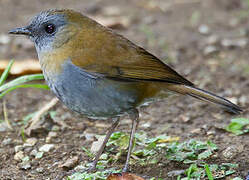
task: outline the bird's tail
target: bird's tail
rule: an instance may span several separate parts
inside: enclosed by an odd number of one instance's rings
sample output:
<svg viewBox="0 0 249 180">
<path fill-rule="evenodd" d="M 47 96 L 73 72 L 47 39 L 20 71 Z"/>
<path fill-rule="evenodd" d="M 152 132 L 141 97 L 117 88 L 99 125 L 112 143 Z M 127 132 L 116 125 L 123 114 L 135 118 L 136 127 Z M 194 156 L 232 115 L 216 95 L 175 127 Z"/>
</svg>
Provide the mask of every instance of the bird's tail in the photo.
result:
<svg viewBox="0 0 249 180">
<path fill-rule="evenodd" d="M 221 106 L 227 110 L 228 111 L 237 114 L 239 114 L 242 110 L 240 107 L 234 104 L 228 100 L 222 97 L 218 96 L 213 93 L 191 86 L 183 85 L 170 85 L 166 87 L 168 88 L 166 89 L 177 92 L 181 94 L 189 95 L 195 98 L 205 101 L 217 104 Z"/>
</svg>

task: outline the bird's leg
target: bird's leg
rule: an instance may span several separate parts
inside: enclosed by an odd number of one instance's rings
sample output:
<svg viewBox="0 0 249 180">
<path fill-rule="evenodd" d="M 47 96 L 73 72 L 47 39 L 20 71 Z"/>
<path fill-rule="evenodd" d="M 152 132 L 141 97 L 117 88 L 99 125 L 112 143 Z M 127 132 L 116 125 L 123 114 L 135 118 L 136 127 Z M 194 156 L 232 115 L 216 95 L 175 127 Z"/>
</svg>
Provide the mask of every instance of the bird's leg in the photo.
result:
<svg viewBox="0 0 249 180">
<path fill-rule="evenodd" d="M 113 118 L 113 122 L 110 128 L 109 128 L 104 140 L 101 146 L 96 155 L 94 160 L 91 165 L 91 167 L 87 170 L 90 172 L 92 172 L 96 170 L 96 166 L 99 159 L 102 154 L 105 147 L 111 135 L 112 134 L 119 123 L 120 118 L 119 117 L 114 119 Z"/>
<path fill-rule="evenodd" d="M 130 135 L 129 143 L 128 152 L 125 164 L 123 169 L 122 172 L 126 172 L 129 171 L 129 162 L 131 154 L 134 141 L 134 137 L 139 121 L 139 114 L 138 110 L 135 109 L 135 110 L 129 112 L 129 115 L 132 121 L 132 127 Z"/>
</svg>

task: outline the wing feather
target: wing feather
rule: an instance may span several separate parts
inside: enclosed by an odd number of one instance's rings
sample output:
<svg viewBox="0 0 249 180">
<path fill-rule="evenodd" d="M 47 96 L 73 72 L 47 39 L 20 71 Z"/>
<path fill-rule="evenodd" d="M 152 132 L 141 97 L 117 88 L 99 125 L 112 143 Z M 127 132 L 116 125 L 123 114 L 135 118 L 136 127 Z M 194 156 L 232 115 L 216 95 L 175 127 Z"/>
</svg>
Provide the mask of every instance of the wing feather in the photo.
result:
<svg viewBox="0 0 249 180">
<path fill-rule="evenodd" d="M 124 80 L 141 81 L 157 81 L 170 83 L 183 84 L 191 86 L 193 85 L 192 83 L 180 75 L 174 70 L 160 60 L 159 59 L 142 48 L 134 44 L 122 36 L 117 34 L 106 28 L 102 27 L 102 31 L 94 32 L 94 38 L 92 37 L 94 29 L 88 30 L 92 33 L 86 33 L 84 32 L 77 37 L 85 40 L 76 42 L 85 42 L 72 48 L 79 50 L 73 58 L 72 56 L 72 62 L 79 67 L 80 67 L 89 72 L 98 73 L 103 75 L 108 78 Z"/>
</svg>

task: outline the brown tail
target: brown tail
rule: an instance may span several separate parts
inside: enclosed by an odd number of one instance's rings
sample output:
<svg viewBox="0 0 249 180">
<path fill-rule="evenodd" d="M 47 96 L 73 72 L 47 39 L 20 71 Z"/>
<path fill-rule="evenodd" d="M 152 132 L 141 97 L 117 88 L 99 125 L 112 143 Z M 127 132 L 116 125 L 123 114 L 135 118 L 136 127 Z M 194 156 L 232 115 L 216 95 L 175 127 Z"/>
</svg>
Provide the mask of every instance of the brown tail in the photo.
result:
<svg viewBox="0 0 249 180">
<path fill-rule="evenodd" d="M 195 98 L 205 101 L 213 103 L 220 105 L 228 111 L 237 114 L 239 114 L 242 110 L 240 107 L 234 104 L 228 100 L 212 93 L 198 88 L 192 86 L 182 85 L 169 85 L 171 86 L 167 86 L 167 89 L 183 94 L 189 95 Z"/>
</svg>

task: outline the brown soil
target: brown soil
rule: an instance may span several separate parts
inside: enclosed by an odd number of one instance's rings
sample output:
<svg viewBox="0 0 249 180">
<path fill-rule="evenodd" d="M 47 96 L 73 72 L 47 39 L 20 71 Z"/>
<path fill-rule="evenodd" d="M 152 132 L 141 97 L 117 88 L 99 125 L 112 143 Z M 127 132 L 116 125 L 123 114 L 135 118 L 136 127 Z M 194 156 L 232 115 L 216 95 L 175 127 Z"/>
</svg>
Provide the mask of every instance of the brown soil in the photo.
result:
<svg viewBox="0 0 249 180">
<path fill-rule="evenodd" d="M 127 28 L 115 30 L 139 45 L 140 45 L 167 62 L 179 72 L 200 87 L 216 93 L 234 101 L 243 107 L 245 111 L 239 116 L 249 118 L 249 58 L 248 44 L 244 46 L 225 47 L 221 43 L 222 39 L 243 39 L 248 41 L 249 23 L 249 5 L 244 0 L 210 0 L 206 1 L 196 0 L 183 1 L 163 0 L 148 1 L 144 0 L 107 0 L 79 1 L 54 0 L 48 1 L 12 0 L 0 0 L 0 33 L 6 33 L 9 29 L 26 24 L 31 17 L 42 10 L 53 8 L 72 8 L 93 17 L 100 16 L 110 20 L 115 16 L 131 20 Z M 92 140 L 86 141 L 83 134 L 89 133 L 104 134 L 109 125 L 102 121 L 91 121 L 72 112 L 60 103 L 53 108 L 57 113 L 58 118 L 64 119 L 69 128 L 59 128 L 57 135 L 50 143 L 55 144 L 55 148 L 46 154 L 40 159 L 31 158 L 31 168 L 24 170 L 19 162 L 14 159 L 15 152 L 13 147 L 24 144 L 20 133 L 22 127 L 19 122 L 28 114 L 36 111 L 49 101 L 54 95 L 48 91 L 29 89 L 21 89 L 9 94 L 4 98 L 6 102 L 10 120 L 15 131 L 8 131 L 0 132 L 0 179 L 63 179 L 72 174 L 72 170 L 65 170 L 58 165 L 73 156 L 79 156 L 79 163 L 85 164 L 89 159 L 81 147 L 91 148 Z M 141 121 L 139 129 L 147 132 L 151 137 L 166 133 L 172 136 L 179 136 L 182 141 L 192 138 L 203 140 L 209 139 L 219 147 L 218 156 L 212 163 L 227 162 L 239 164 L 239 168 L 234 176 L 246 177 L 249 170 L 249 135 L 234 136 L 229 133 L 218 128 L 226 126 L 235 115 L 230 114 L 212 105 L 201 102 L 189 97 L 173 96 L 160 102 L 155 103 L 146 108 L 141 110 Z M 26 38 L 17 38 L 11 37 L 10 43 L 6 45 L 0 45 L 0 59 L 16 59 L 37 58 L 35 51 Z M 188 167 L 172 162 L 167 162 L 167 164 L 159 167 L 140 167 L 133 165 L 131 171 L 135 173 L 156 177 L 160 170 L 162 178 L 167 179 L 167 172 Z M 216 35 L 220 39 L 215 44 L 218 52 L 204 54 L 207 40 L 212 35 Z M 24 148 L 24 153 L 28 155 L 33 149 L 39 149 L 45 142 L 48 132 L 33 136 L 39 140 L 33 148 Z M 238 147 L 238 151 L 232 159 L 226 158 L 222 155 L 223 151 L 230 146 Z M 126 117 L 117 130 L 128 132 L 131 125 Z M 210 32 L 206 35 L 200 33 L 198 29 L 202 24 L 208 25 Z M 148 122 L 152 123 L 149 128 L 141 125 Z M 11 142 L 6 144 L 2 142 L 10 137 Z M 16 46 L 16 40 L 25 45 Z M 0 119 L 4 118 L 0 111 Z M 119 166 L 124 162 L 120 162 Z"/>
</svg>

